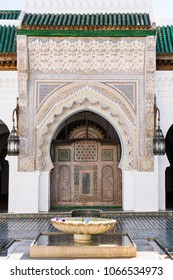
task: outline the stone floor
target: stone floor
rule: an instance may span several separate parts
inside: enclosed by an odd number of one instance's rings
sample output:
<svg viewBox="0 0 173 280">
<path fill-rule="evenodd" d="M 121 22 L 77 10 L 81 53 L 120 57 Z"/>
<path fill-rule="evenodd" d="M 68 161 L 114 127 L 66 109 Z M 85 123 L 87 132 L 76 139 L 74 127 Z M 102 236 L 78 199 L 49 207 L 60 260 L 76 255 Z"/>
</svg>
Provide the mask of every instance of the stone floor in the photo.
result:
<svg viewBox="0 0 173 280">
<path fill-rule="evenodd" d="M 125 216 L 127 217 L 120 216 L 116 217 L 116 215 L 112 214 L 111 215 L 112 218 L 116 218 L 117 222 L 115 230 L 116 233 L 124 233 L 128 234 L 137 247 L 137 259 L 167 260 L 173 259 L 173 216 Z M 18 259 L 29 259 L 29 247 L 33 240 L 42 232 L 56 232 L 56 231 L 51 224 L 49 218 L 41 218 L 0 218 L 0 260 L 9 259 L 9 260 Z"/>
</svg>

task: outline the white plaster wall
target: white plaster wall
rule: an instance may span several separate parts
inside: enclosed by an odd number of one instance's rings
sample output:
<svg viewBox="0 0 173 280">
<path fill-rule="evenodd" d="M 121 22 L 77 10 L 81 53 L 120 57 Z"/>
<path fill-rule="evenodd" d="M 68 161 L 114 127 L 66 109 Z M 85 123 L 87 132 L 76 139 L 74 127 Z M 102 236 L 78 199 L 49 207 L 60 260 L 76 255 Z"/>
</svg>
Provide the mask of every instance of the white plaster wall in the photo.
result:
<svg viewBox="0 0 173 280">
<path fill-rule="evenodd" d="M 135 206 L 134 195 L 134 176 L 133 171 L 122 171 L 122 186 L 123 184 L 122 193 L 122 206 L 123 210 L 130 211 L 134 211 Z"/>
<path fill-rule="evenodd" d="M 50 208 L 50 172 L 46 172 L 46 171 L 44 172 L 40 172 L 39 183 L 39 211 L 44 211 L 48 212 Z"/>
<path fill-rule="evenodd" d="M 12 113 L 14 109 L 16 106 L 16 99 L 18 95 L 18 72 L 16 71 L 1 71 L 0 74 L 0 120 L 1 120 L 6 124 L 10 131 L 12 128 Z"/>
<path fill-rule="evenodd" d="M 173 123 L 173 72 L 171 71 L 157 71 L 155 75 L 156 79 L 156 86 L 157 104 L 158 108 L 159 106 L 161 117 L 161 128 L 163 132 L 164 136 L 166 136 L 166 134 Z M 159 181 L 158 183 L 159 187 L 159 210 L 165 210 L 165 170 L 168 165 L 169 167 L 169 163 L 167 159 L 166 155 L 162 156 L 158 156 L 158 167 L 159 177 L 158 175 Z"/>
<path fill-rule="evenodd" d="M 123 172 L 122 176 L 123 184 L 122 196 L 123 198 L 123 210 L 128 211 L 157 211 L 159 210 L 158 197 L 158 178 L 157 165 L 156 167 L 156 171 L 152 172 L 140 172 L 133 170 L 134 171 L 129 171 Z"/>
<path fill-rule="evenodd" d="M 38 1 L 32 0 L 21 0 L 20 3 L 21 10 L 28 12 L 35 13 L 104 13 L 121 12 L 125 13 L 129 12 L 144 13 L 144 12 L 152 14 L 152 0 L 36 0 Z"/>
<path fill-rule="evenodd" d="M 135 172 L 134 175 L 134 186 L 135 190 L 134 195 L 135 205 L 134 210 L 137 211 L 158 211 L 158 174 L 154 172 Z"/>
<path fill-rule="evenodd" d="M 39 172 L 17 172 L 18 166 L 18 157 L 8 156 L 6 158 L 9 163 L 9 199 L 8 208 L 9 206 L 8 212 L 13 213 L 38 213 L 38 196 L 39 176 Z M 6 124 L 10 132 L 12 128 L 12 113 L 16 105 L 16 99 L 18 96 L 18 71 L 1 71 L 0 74 L 0 119 Z"/>
<path fill-rule="evenodd" d="M 13 156 L 9 156 L 5 158 L 9 161 L 9 190 L 8 211 L 10 213 L 38 213 L 38 200 L 39 202 L 38 193 L 39 177 L 40 173 L 38 171 L 32 172 L 19 172 L 17 171 L 18 161 L 18 157 Z"/>
</svg>

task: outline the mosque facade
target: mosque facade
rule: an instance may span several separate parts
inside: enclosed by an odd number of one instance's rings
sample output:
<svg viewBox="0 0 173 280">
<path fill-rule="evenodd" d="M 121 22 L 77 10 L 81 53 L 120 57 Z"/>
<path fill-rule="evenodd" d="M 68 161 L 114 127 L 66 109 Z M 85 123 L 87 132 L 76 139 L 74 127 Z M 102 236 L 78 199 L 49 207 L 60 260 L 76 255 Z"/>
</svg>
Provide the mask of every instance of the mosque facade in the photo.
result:
<svg viewBox="0 0 173 280">
<path fill-rule="evenodd" d="M 92 1 L 72 0 L 64 1 L 58 0 L 21 1 L 21 11 L 0 11 L 0 159 L 0 211 L 5 209 L 10 213 L 35 213 L 61 209 L 88 208 L 111 209 L 127 211 L 163 211 L 173 207 L 173 174 L 172 170 L 173 154 L 173 47 L 173 25 L 157 26 L 154 20 L 151 1 L 126 1 L 98 0 Z M 160 119 L 160 125 L 164 135 L 166 144 L 166 155 L 153 155 L 153 140 L 158 120 L 158 110 Z M 7 147 L 14 117 L 19 141 L 19 155 L 10 155 Z"/>
</svg>

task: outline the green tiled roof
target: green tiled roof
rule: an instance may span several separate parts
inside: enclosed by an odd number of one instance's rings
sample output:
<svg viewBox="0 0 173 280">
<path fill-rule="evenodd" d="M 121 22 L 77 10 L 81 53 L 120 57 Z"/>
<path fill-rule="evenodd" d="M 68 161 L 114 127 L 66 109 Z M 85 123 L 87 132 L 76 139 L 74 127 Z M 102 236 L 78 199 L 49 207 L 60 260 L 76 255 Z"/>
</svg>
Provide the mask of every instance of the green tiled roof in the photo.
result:
<svg viewBox="0 0 173 280">
<path fill-rule="evenodd" d="M 173 54 L 173 26 L 166 26 L 160 27 L 160 25 L 157 29 L 157 33 L 156 50 L 157 54 Z M 7 54 L 10 53 L 16 53 L 16 27 L 14 26 L 4 26 L 0 25 L 0 51 L 1 55 L 3 53 Z"/>
<path fill-rule="evenodd" d="M 6 19 L 13 20 L 18 19 L 20 14 L 20 11 L 18 10 L 11 10 L 13 11 L 5 10 L 0 10 L 0 20 Z"/>
<path fill-rule="evenodd" d="M 160 27 L 159 25 L 157 35 L 156 47 L 156 50 L 157 54 L 172 54 L 173 52 L 173 26 L 164 26 Z"/>
<path fill-rule="evenodd" d="M 6 53 L 4 54 L 11 53 L 16 53 L 16 30 L 15 26 L 4 26 L 0 25 L 0 53 Z"/>
<path fill-rule="evenodd" d="M 103 28 L 110 29 L 130 28 L 149 29 L 151 26 L 150 19 L 149 15 L 145 13 L 144 14 L 138 13 L 140 14 L 134 13 L 128 14 L 122 13 L 123 14 L 118 13 L 102 14 L 32 14 L 30 13 L 25 15 L 22 25 L 22 28 L 31 29 L 42 29 L 46 28 L 53 29 L 76 29 L 80 28 L 87 29 L 105 29 Z"/>
</svg>

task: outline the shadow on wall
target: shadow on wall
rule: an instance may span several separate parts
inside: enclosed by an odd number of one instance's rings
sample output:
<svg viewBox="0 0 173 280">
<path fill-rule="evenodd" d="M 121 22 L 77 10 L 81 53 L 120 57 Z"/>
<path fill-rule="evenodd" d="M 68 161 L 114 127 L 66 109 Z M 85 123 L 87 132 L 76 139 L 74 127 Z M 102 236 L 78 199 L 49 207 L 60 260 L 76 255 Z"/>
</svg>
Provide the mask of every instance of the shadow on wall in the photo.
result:
<svg viewBox="0 0 173 280">
<path fill-rule="evenodd" d="M 173 124 L 169 129 L 166 136 L 166 154 L 170 164 L 170 166 L 166 168 L 165 174 L 166 192 L 166 208 L 173 208 Z"/>
<path fill-rule="evenodd" d="M 9 165 L 7 160 L 5 159 L 7 154 L 7 142 L 9 134 L 9 131 L 7 127 L 4 123 L 0 122 L 0 211 L 5 210 L 7 209 L 8 199 L 8 190 L 9 172 Z"/>
</svg>

